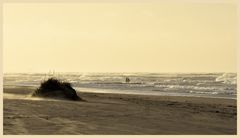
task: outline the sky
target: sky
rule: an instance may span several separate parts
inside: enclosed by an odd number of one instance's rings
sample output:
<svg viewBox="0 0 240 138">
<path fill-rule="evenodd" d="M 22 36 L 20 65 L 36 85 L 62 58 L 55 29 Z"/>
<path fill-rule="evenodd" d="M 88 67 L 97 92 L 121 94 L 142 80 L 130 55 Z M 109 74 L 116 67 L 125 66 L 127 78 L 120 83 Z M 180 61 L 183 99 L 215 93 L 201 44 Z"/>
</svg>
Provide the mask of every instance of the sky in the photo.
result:
<svg viewBox="0 0 240 138">
<path fill-rule="evenodd" d="M 17 4 L 12 3 L 4 4 L 3 17 L 3 72 L 48 72 L 53 69 L 56 72 L 236 72 L 237 62 L 236 42 L 237 40 L 237 6 L 233 3 L 146 3 L 54 3 L 50 4 L 46 3 L 40 3 Z"/>
</svg>

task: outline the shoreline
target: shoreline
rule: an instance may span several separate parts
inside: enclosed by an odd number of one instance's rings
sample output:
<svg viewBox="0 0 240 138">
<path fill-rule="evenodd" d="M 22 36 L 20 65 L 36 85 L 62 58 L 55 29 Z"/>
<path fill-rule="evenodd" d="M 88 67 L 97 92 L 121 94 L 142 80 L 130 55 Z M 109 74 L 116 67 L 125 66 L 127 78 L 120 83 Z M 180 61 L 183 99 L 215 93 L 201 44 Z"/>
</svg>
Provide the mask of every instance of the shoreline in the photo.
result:
<svg viewBox="0 0 240 138">
<path fill-rule="evenodd" d="M 4 117 L 3 121 L 4 135 L 13 134 L 74 134 L 91 134 L 100 135 L 104 134 L 109 135 L 172 135 L 178 134 L 213 135 L 236 135 L 237 131 L 237 105 L 236 100 L 228 99 L 204 98 L 195 97 L 163 96 L 137 95 L 120 94 L 98 93 L 78 92 L 78 95 L 87 102 L 78 102 L 62 100 L 41 99 L 35 100 L 30 98 L 26 100 L 26 99 L 17 98 L 13 99 L 4 98 Z M 34 90 L 33 88 L 19 87 L 17 88 L 4 88 L 4 93 L 15 95 L 23 94 L 20 95 L 28 95 Z"/>
<path fill-rule="evenodd" d="M 199 98 L 214 99 L 224 99 L 233 100 L 237 100 L 237 98 L 227 97 L 215 97 L 207 96 L 201 95 L 203 96 L 186 95 L 169 95 L 159 94 L 153 95 L 155 94 L 150 94 L 134 93 L 119 93 L 121 92 L 117 93 L 103 92 L 91 92 L 81 91 L 81 93 L 86 93 L 101 94 L 115 94 L 130 95 L 134 95 L 138 96 L 136 95 L 143 96 L 155 96 L 159 97 L 157 96 L 162 97 L 180 97 L 195 98 Z"/>
<path fill-rule="evenodd" d="M 230 97 L 222 96 L 210 95 L 211 94 L 207 95 L 195 94 L 196 95 L 190 94 L 182 94 L 182 95 L 177 93 L 159 92 L 155 92 L 155 94 L 149 93 L 147 92 L 149 91 L 143 91 L 139 92 L 136 90 L 122 90 L 110 89 L 92 88 L 86 88 L 74 87 L 78 92 L 85 93 L 107 94 L 116 94 L 133 95 L 151 96 L 165 96 L 176 97 L 180 97 L 201 98 L 219 99 L 226 99 L 237 100 L 237 94 L 236 97 Z M 38 87 L 36 86 L 17 86 L 9 85 L 5 85 L 2 87 L 6 89 L 11 88 L 22 88 L 20 87 L 26 88 L 35 89 Z"/>
</svg>

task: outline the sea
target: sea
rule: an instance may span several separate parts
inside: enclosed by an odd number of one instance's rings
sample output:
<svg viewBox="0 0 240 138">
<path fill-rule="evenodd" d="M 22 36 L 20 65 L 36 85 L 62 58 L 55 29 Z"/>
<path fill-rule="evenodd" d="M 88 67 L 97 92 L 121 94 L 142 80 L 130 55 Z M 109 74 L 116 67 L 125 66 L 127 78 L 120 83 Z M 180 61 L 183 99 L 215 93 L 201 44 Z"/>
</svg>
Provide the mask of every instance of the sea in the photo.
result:
<svg viewBox="0 0 240 138">
<path fill-rule="evenodd" d="M 52 77 L 60 79 L 60 80 L 70 82 L 74 88 L 78 91 L 84 92 L 99 93 L 115 93 L 126 94 L 149 95 L 174 96 L 204 97 L 211 98 L 216 98 L 237 99 L 237 73 L 78 73 L 74 73 L 5 73 L 3 79 L 4 87 L 32 86 L 37 88 L 43 81 L 48 79 Z M 126 81 L 126 78 L 129 78 L 129 82 Z"/>
</svg>

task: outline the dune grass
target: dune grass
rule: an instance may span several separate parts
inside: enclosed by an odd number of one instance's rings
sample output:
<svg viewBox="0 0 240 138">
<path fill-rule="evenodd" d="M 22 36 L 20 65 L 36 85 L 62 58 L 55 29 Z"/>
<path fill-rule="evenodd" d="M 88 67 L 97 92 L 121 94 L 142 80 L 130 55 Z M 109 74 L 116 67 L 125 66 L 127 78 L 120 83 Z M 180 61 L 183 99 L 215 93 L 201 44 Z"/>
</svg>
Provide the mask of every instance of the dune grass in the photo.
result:
<svg viewBox="0 0 240 138">
<path fill-rule="evenodd" d="M 45 97 L 54 98 L 62 98 L 72 100 L 82 100 L 77 94 L 75 89 L 73 89 L 73 88 L 69 82 L 60 81 L 59 79 L 53 78 L 49 78 L 49 79 L 42 82 L 39 88 L 37 88 L 33 94 L 33 96 Z"/>
</svg>

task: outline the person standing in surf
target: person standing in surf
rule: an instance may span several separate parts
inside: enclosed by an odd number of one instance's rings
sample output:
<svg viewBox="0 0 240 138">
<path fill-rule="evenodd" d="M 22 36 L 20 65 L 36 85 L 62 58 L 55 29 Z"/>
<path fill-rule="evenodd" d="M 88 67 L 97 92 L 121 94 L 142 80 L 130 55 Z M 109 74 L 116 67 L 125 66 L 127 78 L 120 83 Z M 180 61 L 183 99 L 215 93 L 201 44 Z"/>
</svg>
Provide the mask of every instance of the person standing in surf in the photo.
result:
<svg viewBox="0 0 240 138">
<path fill-rule="evenodd" d="M 130 80 L 127 76 L 125 81 L 127 82 L 125 83 L 128 83 L 130 82 Z"/>
</svg>

